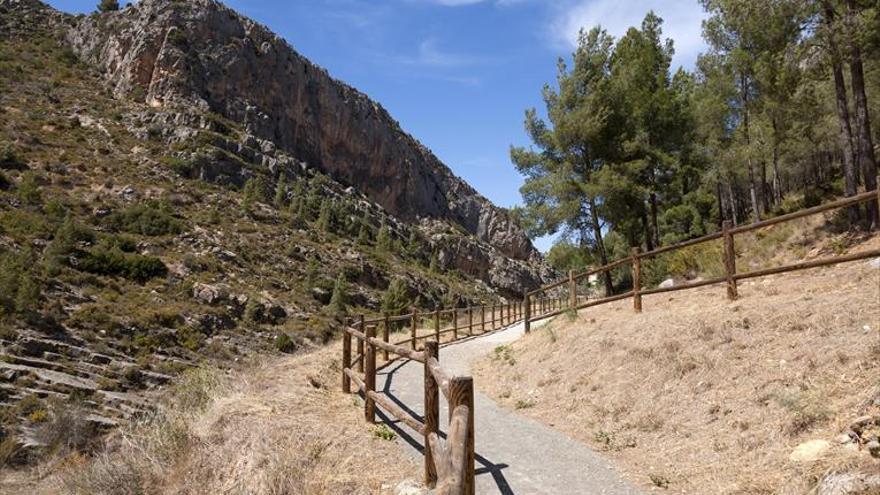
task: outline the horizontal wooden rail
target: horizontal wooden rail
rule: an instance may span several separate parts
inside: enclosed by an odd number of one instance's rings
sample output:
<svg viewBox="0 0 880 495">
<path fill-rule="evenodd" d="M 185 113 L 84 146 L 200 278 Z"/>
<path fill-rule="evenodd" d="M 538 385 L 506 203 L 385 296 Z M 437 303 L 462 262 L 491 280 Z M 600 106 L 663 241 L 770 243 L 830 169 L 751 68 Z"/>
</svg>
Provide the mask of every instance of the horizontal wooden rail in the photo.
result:
<svg viewBox="0 0 880 495">
<path fill-rule="evenodd" d="M 359 391 L 364 391 L 365 385 L 363 381 L 356 372 L 349 368 L 345 368 L 343 371 L 351 380 L 357 387 Z"/>
<path fill-rule="evenodd" d="M 870 200 L 877 200 L 878 196 L 878 191 L 870 191 L 863 193 L 821 205 L 805 209 L 795 212 L 779 216 L 758 222 L 733 228 L 730 233 L 736 234 L 754 230 L 785 222 L 820 213 L 834 209 L 846 207 Z"/>
<path fill-rule="evenodd" d="M 722 232 L 716 232 L 701 237 L 662 247 L 644 253 L 638 254 L 639 258 L 648 258 L 672 251 L 689 247 L 695 245 L 720 239 L 724 236 Z"/>
<path fill-rule="evenodd" d="M 390 413 L 397 419 L 401 421 L 420 434 L 424 435 L 424 423 L 418 420 L 396 404 L 384 394 L 370 390 L 367 395 L 381 407 Z"/>
<path fill-rule="evenodd" d="M 368 342 L 379 348 L 406 358 L 420 362 L 424 362 L 424 353 L 420 352 L 395 344 L 387 343 L 377 338 L 370 338 Z"/>
<path fill-rule="evenodd" d="M 880 257 L 880 248 L 852 254 L 834 257 L 830 257 L 814 260 L 796 263 L 780 267 L 777 267 L 736 274 L 734 278 L 738 280 L 760 277 L 801 270 L 832 265 L 847 262 L 855 261 L 869 258 Z"/>
<path fill-rule="evenodd" d="M 641 295 L 648 295 L 682 290 L 691 289 L 714 284 L 726 282 L 727 278 L 725 277 L 719 277 L 715 278 L 692 282 L 686 284 L 667 287 L 660 287 L 649 289 L 642 289 L 640 292 Z"/>
</svg>

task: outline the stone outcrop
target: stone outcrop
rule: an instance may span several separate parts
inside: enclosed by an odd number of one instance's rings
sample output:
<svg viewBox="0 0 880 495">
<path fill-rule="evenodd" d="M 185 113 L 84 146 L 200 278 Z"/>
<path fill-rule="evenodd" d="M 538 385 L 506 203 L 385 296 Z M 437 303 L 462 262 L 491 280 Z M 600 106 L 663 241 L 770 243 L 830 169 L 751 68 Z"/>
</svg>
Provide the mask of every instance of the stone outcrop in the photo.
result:
<svg viewBox="0 0 880 495">
<path fill-rule="evenodd" d="M 521 228 L 514 223 L 506 211 L 493 205 L 450 171 L 433 153 L 404 131 L 381 106 L 353 88 L 331 77 L 327 72 L 298 54 L 288 43 L 264 27 L 211 0 L 180 2 L 164 0 L 143 0 L 116 13 L 77 17 L 71 22 L 67 37 L 75 51 L 88 63 L 100 69 L 117 97 L 141 99 L 153 107 L 167 109 L 182 107 L 210 111 L 244 125 L 249 134 L 332 176 L 343 184 L 353 185 L 397 218 L 412 222 L 425 218 L 446 220 L 460 225 L 477 238 L 514 260 L 539 262 L 540 257 Z"/>
</svg>

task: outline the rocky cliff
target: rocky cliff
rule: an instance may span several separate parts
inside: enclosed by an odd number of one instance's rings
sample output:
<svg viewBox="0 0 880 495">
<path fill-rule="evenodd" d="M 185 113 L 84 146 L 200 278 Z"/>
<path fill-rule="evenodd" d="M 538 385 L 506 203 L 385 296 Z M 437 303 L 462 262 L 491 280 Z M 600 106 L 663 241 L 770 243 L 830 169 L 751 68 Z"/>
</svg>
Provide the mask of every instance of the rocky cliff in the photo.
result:
<svg viewBox="0 0 880 495">
<path fill-rule="evenodd" d="M 155 108 L 197 108 L 211 111 L 243 124 L 251 135 L 269 142 L 312 167 L 316 167 L 341 182 L 355 186 L 397 218 L 410 221 L 428 218 L 452 221 L 512 259 L 539 262 L 539 256 L 522 230 L 512 222 L 506 211 L 495 206 L 450 171 L 433 153 L 404 131 L 380 105 L 298 54 L 287 42 L 264 27 L 211 0 L 178 1 L 143 0 L 117 13 L 76 17 L 67 36 L 75 51 L 90 64 L 102 70 L 116 97 L 141 99 Z"/>
</svg>

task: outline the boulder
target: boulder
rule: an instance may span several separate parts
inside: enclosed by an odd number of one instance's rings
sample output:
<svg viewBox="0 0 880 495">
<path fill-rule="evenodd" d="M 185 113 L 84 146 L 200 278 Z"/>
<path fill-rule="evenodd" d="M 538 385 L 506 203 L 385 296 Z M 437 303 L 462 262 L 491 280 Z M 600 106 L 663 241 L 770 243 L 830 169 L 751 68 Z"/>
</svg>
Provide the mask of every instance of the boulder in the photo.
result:
<svg viewBox="0 0 880 495">
<path fill-rule="evenodd" d="M 668 278 L 664 280 L 657 286 L 660 288 L 671 288 L 675 286 L 675 282 L 672 278 Z"/>
<path fill-rule="evenodd" d="M 826 476 L 820 483 L 816 493 L 819 495 L 875 495 L 880 493 L 880 475 L 874 474 L 870 475 L 861 473 L 840 473 Z"/>
</svg>

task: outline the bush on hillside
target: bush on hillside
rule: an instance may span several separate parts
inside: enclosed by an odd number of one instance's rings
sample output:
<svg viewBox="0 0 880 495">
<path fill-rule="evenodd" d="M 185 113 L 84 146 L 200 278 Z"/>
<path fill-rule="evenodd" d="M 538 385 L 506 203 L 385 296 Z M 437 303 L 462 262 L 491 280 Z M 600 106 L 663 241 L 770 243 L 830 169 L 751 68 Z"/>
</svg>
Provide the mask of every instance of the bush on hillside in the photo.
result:
<svg viewBox="0 0 880 495">
<path fill-rule="evenodd" d="M 170 213 L 167 208 L 151 202 L 129 207 L 121 211 L 113 213 L 106 218 L 105 223 L 113 230 L 149 236 L 155 236 L 181 233 L 183 229 L 182 223 Z"/>
<path fill-rule="evenodd" d="M 0 313 L 22 313 L 33 310 L 38 306 L 41 292 L 41 283 L 33 269 L 33 264 L 31 255 L 27 253 L 16 253 L 6 252 L 0 254 Z"/>
<path fill-rule="evenodd" d="M 167 268 L 161 260 L 155 257 L 126 253 L 117 247 L 109 247 L 101 245 L 85 253 L 78 263 L 77 268 L 87 272 L 103 275 L 114 276 L 119 276 L 142 283 L 156 277 L 164 276 L 167 272 Z"/>
</svg>

